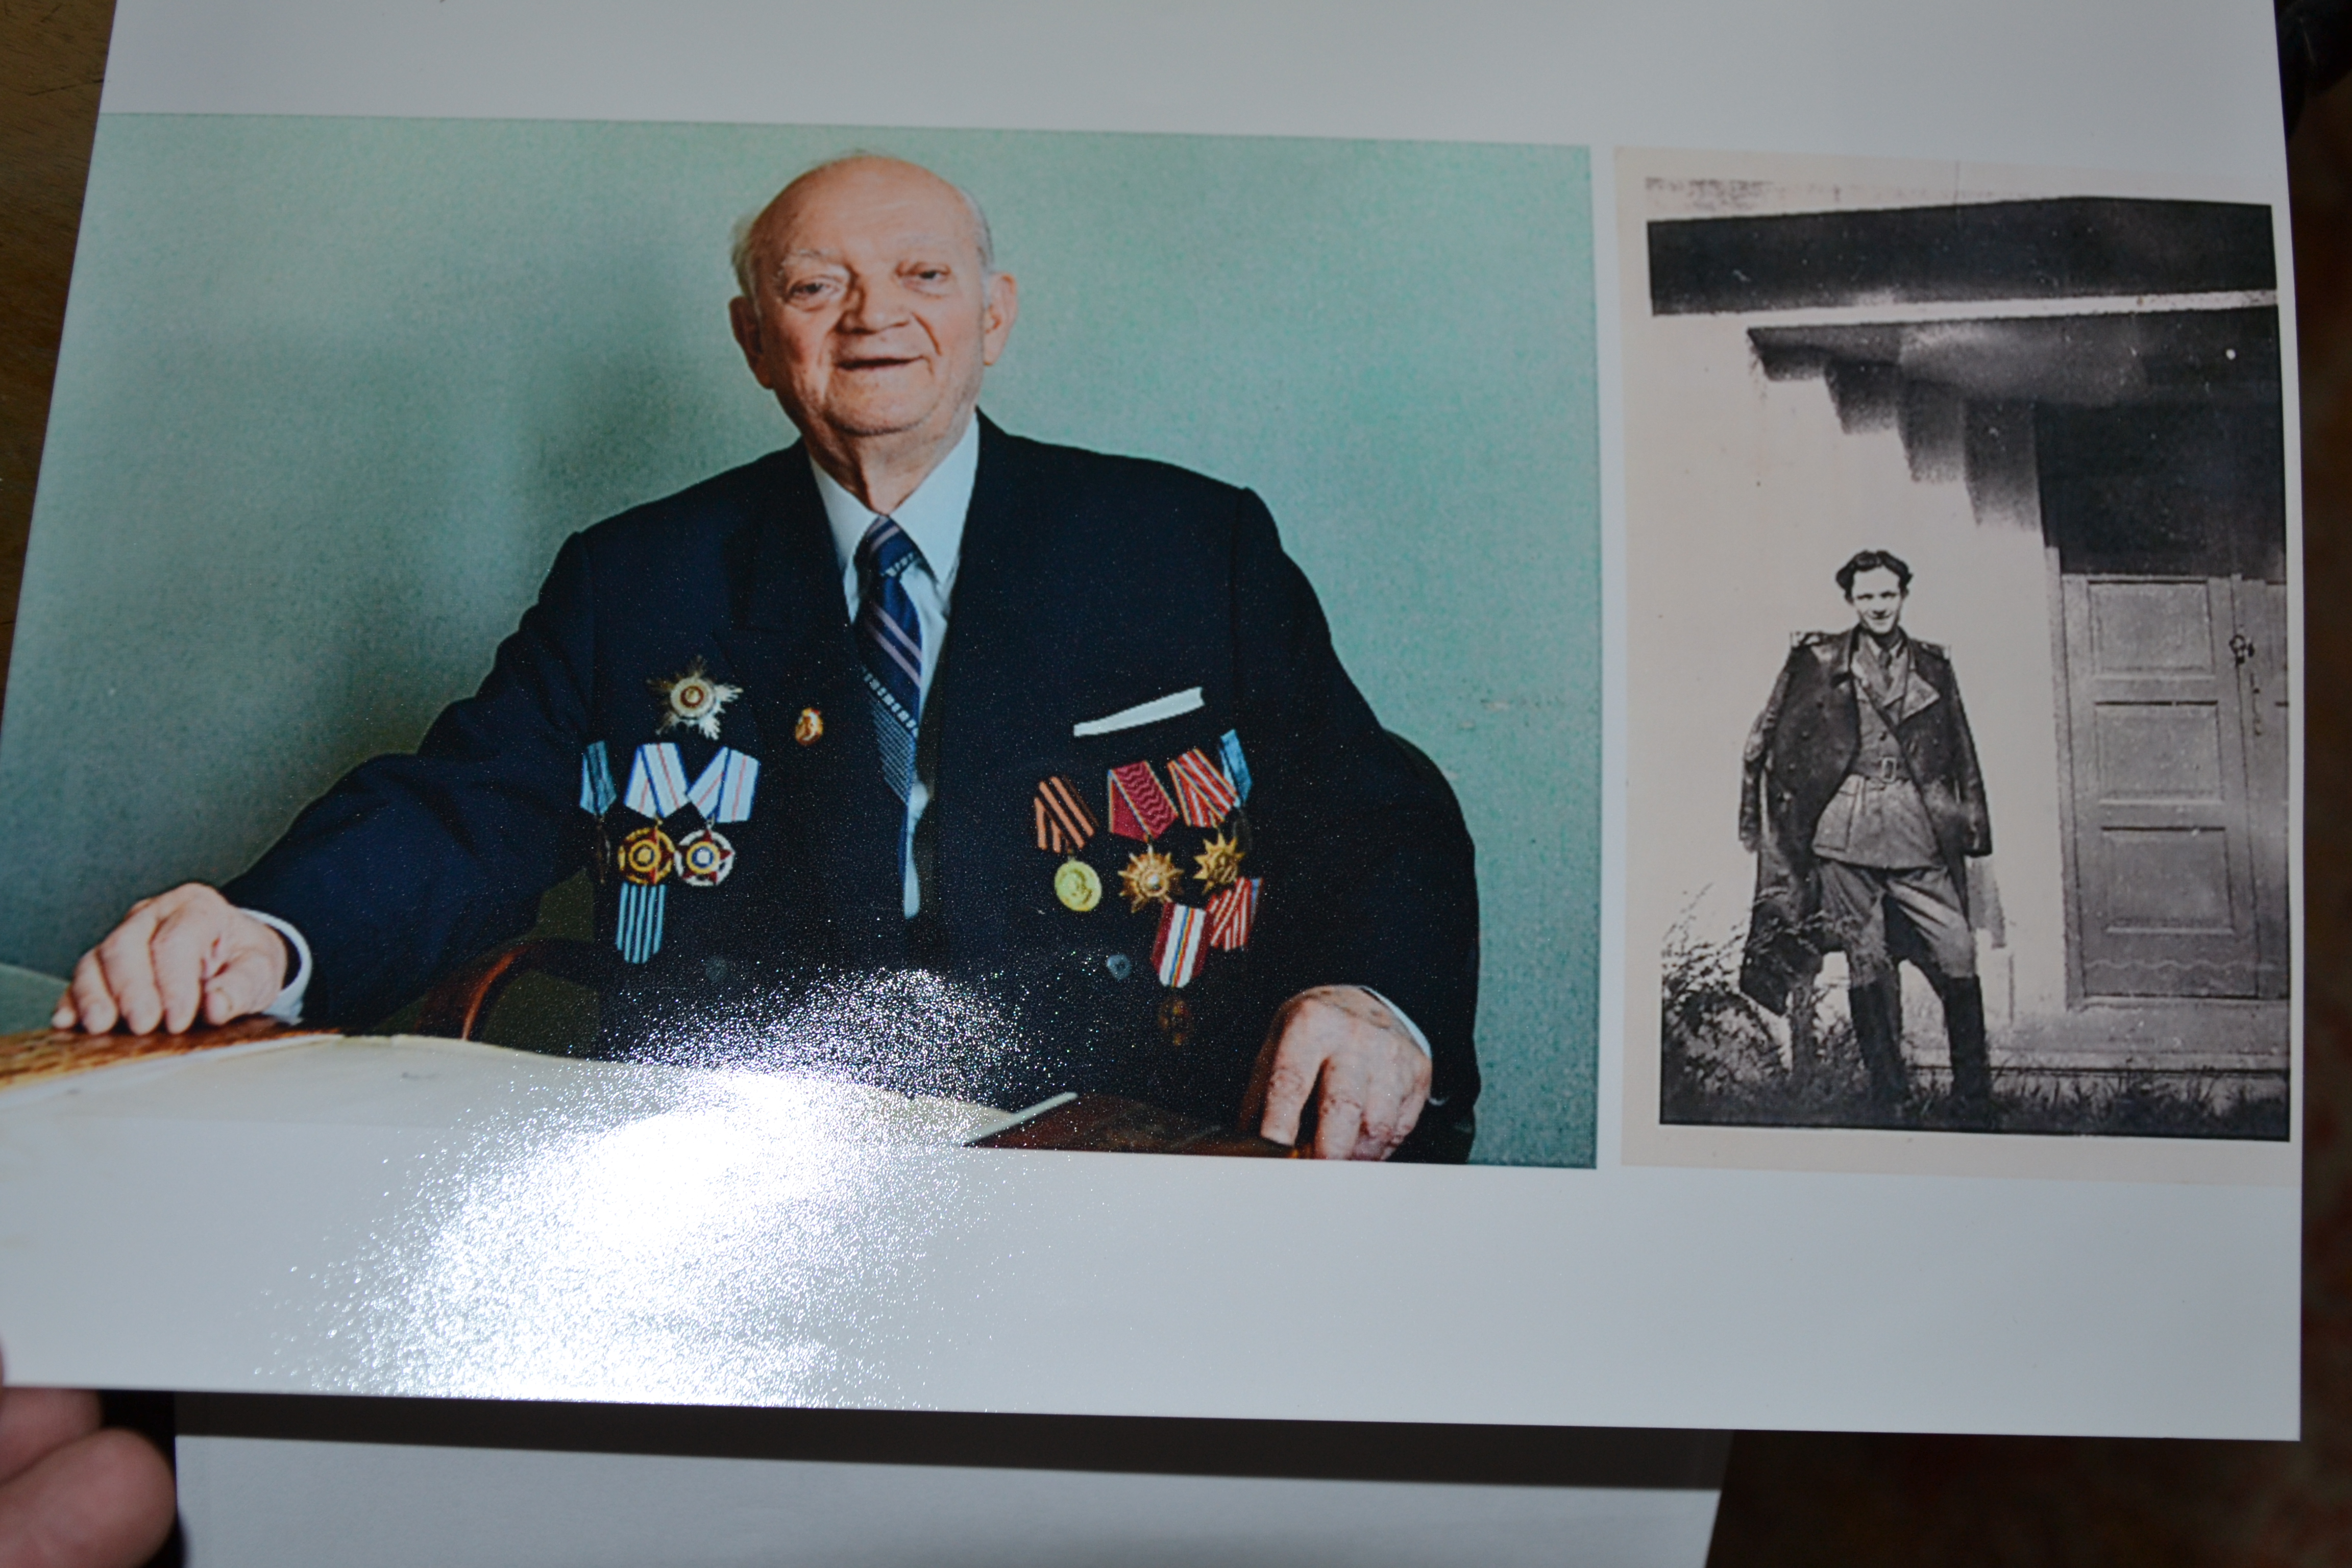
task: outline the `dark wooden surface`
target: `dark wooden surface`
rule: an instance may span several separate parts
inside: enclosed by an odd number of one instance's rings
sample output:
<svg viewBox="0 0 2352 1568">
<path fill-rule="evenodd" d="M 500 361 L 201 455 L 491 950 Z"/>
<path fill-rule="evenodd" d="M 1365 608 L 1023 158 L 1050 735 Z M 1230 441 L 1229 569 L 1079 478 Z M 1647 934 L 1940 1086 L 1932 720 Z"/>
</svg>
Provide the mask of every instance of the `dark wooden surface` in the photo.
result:
<svg viewBox="0 0 2352 1568">
<path fill-rule="evenodd" d="M 1744 1433 L 1735 1443 L 1712 1563 L 1718 1568 L 1789 1564 L 1969 1564 L 2305 1565 L 2352 1560 L 2352 1150 L 2345 1128 L 2352 1110 L 2352 825 L 2330 806 L 2352 786 L 2352 628 L 2336 611 L 2352 587 L 2352 86 L 2318 100 L 2292 146 L 2304 409 L 2309 619 L 2308 1042 L 2305 1442 L 2295 1445 Z M 0 0 L 0 649 L 9 633 L 101 69 L 110 0 Z"/>
<path fill-rule="evenodd" d="M 1272 1158 L 1300 1157 L 1297 1150 L 1249 1133 L 1170 1112 L 1147 1104 L 1107 1095 L 1085 1095 L 998 1134 L 975 1141 L 974 1147 L 1076 1152 L 1167 1153 Z"/>
</svg>

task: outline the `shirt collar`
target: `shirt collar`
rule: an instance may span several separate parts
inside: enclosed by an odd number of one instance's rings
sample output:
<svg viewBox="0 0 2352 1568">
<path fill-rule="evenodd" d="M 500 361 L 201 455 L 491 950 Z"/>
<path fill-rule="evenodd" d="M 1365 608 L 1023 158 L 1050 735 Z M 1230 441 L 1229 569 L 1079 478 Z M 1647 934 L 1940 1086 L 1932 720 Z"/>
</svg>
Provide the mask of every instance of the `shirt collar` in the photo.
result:
<svg viewBox="0 0 2352 1568">
<path fill-rule="evenodd" d="M 924 563 L 943 595 L 951 590 L 960 560 L 961 542 L 976 479 L 980 443 L 979 419 L 973 416 L 958 442 L 898 508 L 889 514 L 922 552 Z M 810 462 L 825 511 L 844 574 L 852 574 L 857 547 L 877 514 L 828 475 L 810 455 Z"/>
</svg>

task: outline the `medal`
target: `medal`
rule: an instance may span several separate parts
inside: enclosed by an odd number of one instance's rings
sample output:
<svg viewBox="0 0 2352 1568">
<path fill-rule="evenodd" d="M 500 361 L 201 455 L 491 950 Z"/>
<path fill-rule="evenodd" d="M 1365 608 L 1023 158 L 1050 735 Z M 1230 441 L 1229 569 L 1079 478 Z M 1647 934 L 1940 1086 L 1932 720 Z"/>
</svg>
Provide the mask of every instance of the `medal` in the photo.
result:
<svg viewBox="0 0 2352 1568">
<path fill-rule="evenodd" d="M 1095 818 L 1075 788 L 1066 780 L 1056 775 L 1039 784 L 1034 802 L 1038 847 L 1056 854 L 1072 854 L 1083 847 L 1097 829 Z"/>
<path fill-rule="evenodd" d="M 1202 850 L 1196 857 L 1196 880 L 1205 889 L 1214 889 L 1234 881 L 1244 853 L 1234 840 L 1220 834 L 1206 841 Z"/>
<path fill-rule="evenodd" d="M 1087 912 L 1098 906 L 1103 891 L 1100 877 L 1090 865 L 1075 858 L 1064 861 L 1055 873 L 1054 885 L 1056 897 L 1065 907 L 1075 912 Z"/>
<path fill-rule="evenodd" d="M 719 716 L 725 706 L 742 693 L 740 688 L 714 680 L 706 673 L 703 661 L 698 656 L 685 673 L 667 680 L 649 681 L 650 688 L 662 697 L 667 707 L 659 727 L 663 732 L 681 726 L 695 730 L 708 739 L 718 740 L 719 733 Z"/>
<path fill-rule="evenodd" d="M 1184 987 L 1198 972 L 1205 946 L 1208 921 L 1205 910 L 1171 902 L 1163 905 L 1153 949 L 1153 962 L 1161 984 L 1172 989 Z"/>
<path fill-rule="evenodd" d="M 623 840 L 616 856 L 618 868 L 625 880 L 632 885 L 656 888 L 668 878 L 676 863 L 677 847 L 658 824 L 650 824 L 630 833 Z"/>
<path fill-rule="evenodd" d="M 1246 945 L 1256 912 L 1263 879 L 1238 879 L 1233 885 L 1216 893 L 1207 901 L 1208 944 L 1222 951 L 1239 951 Z"/>
<path fill-rule="evenodd" d="M 798 717 L 793 731 L 795 742 L 803 746 L 812 745 L 823 736 L 824 727 L 820 710 L 813 707 L 803 708 Z"/>
<path fill-rule="evenodd" d="M 1108 780 L 1110 831 L 1119 836 L 1148 842 L 1155 839 L 1174 824 L 1178 812 L 1148 762 L 1138 762 L 1110 770 Z"/>
<path fill-rule="evenodd" d="M 1170 857 L 1148 847 L 1130 857 L 1127 866 L 1120 873 L 1123 890 L 1129 902 L 1131 911 L 1139 911 L 1146 904 L 1156 900 L 1165 904 L 1181 883 L 1182 875 Z"/>
<path fill-rule="evenodd" d="M 735 851 L 728 838 L 708 826 L 684 837 L 677 846 L 678 875 L 687 885 L 701 888 L 715 888 L 727 879 L 735 862 Z"/>
<path fill-rule="evenodd" d="M 1219 766 L 1197 747 L 1168 763 L 1169 774 L 1185 823 L 1197 828 L 1214 828 L 1239 803 L 1239 795 Z"/>
</svg>

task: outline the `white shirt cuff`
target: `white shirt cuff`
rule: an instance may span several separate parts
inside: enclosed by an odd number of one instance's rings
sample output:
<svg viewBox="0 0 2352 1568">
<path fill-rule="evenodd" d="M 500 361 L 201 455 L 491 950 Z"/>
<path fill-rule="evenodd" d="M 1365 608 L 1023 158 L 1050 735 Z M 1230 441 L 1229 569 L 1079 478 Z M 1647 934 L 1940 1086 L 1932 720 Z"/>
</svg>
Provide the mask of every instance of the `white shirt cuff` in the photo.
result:
<svg viewBox="0 0 2352 1568">
<path fill-rule="evenodd" d="M 1434 1058 L 1424 1034 L 1405 1012 L 1384 994 L 1370 987 L 1359 985 L 1358 989 L 1382 1004 L 1402 1026 L 1425 1057 Z"/>
<path fill-rule="evenodd" d="M 285 940 L 297 961 L 296 973 L 262 1015 L 289 1025 L 300 1023 L 302 1005 L 312 971 L 311 952 L 302 933 L 289 922 L 257 910 L 243 909 L 239 911 L 268 926 Z"/>
</svg>

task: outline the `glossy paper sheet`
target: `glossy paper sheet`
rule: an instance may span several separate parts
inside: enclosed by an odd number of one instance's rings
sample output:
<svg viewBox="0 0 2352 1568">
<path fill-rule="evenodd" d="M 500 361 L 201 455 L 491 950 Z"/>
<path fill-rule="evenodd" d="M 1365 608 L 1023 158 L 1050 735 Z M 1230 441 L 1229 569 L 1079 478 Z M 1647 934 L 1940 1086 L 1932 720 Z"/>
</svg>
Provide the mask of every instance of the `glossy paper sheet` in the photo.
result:
<svg viewBox="0 0 2352 1568">
<path fill-rule="evenodd" d="M 2284 1436 L 2295 1422 L 2300 608 L 2291 307 L 2268 17 L 2256 6 L 2150 22 L 2111 6 L 1383 14 L 730 7 L 551 18 L 530 2 L 366 9 L 223 1 L 119 10 L 0 737 L 0 837 L 56 847 L 12 867 L 0 950 L 38 999 L 138 897 L 204 881 L 285 933 L 289 1025 L 173 1048 L 24 1039 L 0 1063 L 0 1326 L 14 1377 L 126 1387 L 1358 1419 Z M 856 398 L 935 363 L 969 374 L 900 430 Z"/>
</svg>

